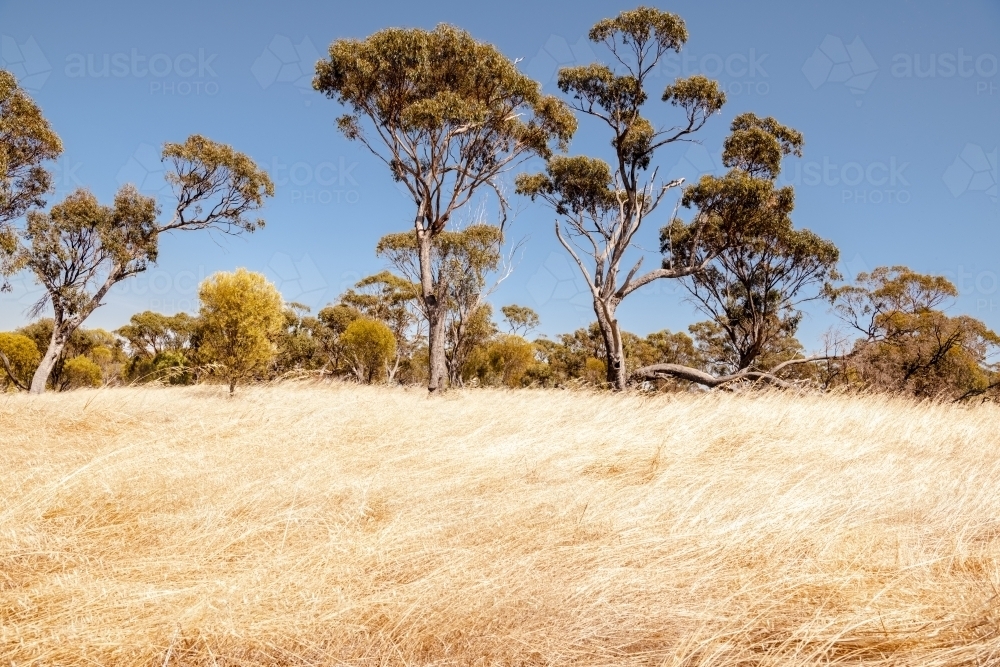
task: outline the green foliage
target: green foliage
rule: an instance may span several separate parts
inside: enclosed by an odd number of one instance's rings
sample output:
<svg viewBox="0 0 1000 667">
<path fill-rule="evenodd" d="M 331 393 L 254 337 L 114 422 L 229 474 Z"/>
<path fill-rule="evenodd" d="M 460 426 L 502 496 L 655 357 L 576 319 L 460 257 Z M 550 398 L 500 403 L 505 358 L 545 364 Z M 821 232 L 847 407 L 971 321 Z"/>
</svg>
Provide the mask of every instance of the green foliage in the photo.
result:
<svg viewBox="0 0 1000 667">
<path fill-rule="evenodd" d="M 919 274 L 903 266 L 877 268 L 870 273 L 859 274 L 855 285 L 826 290 L 836 312 L 863 337 L 856 342 L 851 355 L 841 365 L 834 383 L 926 397 L 966 398 L 994 393 L 1000 382 L 1000 377 L 988 359 L 1000 349 L 1000 337 L 980 321 L 968 316 L 949 317 L 940 309 L 959 294 L 954 285 L 944 277 Z"/>
<path fill-rule="evenodd" d="M 610 130 L 613 159 L 607 161 L 587 156 L 549 157 L 544 173 L 518 175 L 514 185 L 516 193 L 546 202 L 560 217 L 555 226 L 557 237 L 587 280 L 603 342 L 607 384 L 621 391 L 627 387 L 627 366 L 622 333 L 615 312 L 622 301 L 635 290 L 659 278 L 677 278 L 701 268 L 693 264 L 677 267 L 666 264 L 660 269 L 640 274 L 641 257 L 629 268 L 622 264 L 645 218 L 654 212 L 668 192 L 682 182 L 657 183 L 655 170 L 647 182 L 643 172 L 651 168 L 656 150 L 670 143 L 689 140 L 726 101 L 717 83 L 699 75 L 668 84 L 661 98 L 684 116 L 677 125 L 660 129 L 641 114 L 649 96 L 646 89 L 647 78 L 668 51 L 679 52 L 689 36 L 683 21 L 676 15 L 644 6 L 598 22 L 589 33 L 591 41 L 605 45 L 618 64 L 615 69 L 602 63 L 561 68 L 558 80 L 559 89 L 570 98 L 570 107 L 601 122 Z"/>
<path fill-rule="evenodd" d="M 465 374 L 470 378 L 475 377 L 481 386 L 503 386 L 511 388 L 521 387 L 535 378 L 528 376 L 528 371 L 537 364 L 535 346 L 520 336 L 509 334 L 501 334 L 486 344 L 475 348 L 466 364 Z"/>
<path fill-rule="evenodd" d="M 131 380 L 139 382 L 149 382 L 158 381 L 173 385 L 185 385 L 192 384 L 194 380 L 194 372 L 188 359 L 182 352 L 174 350 L 167 350 L 151 356 L 137 356 L 131 360 L 128 370 L 128 376 Z"/>
<path fill-rule="evenodd" d="M 216 228 L 226 232 L 252 232 L 264 226 L 264 220 L 247 218 L 248 214 L 262 208 L 265 197 L 274 196 L 274 186 L 266 171 L 259 168 L 251 158 L 227 145 L 218 143 L 199 135 L 192 135 L 183 143 L 166 143 L 161 158 L 173 166 L 164 176 L 174 190 L 177 202 L 173 219 L 162 226 L 160 230 Z"/>
<path fill-rule="evenodd" d="M 121 348 L 120 342 L 112 333 L 99 329 L 85 329 L 81 327 L 74 330 L 67 340 L 56 360 L 48 379 L 48 387 L 58 390 L 65 385 L 63 374 L 64 365 L 68 359 L 79 356 L 87 356 L 97 363 L 99 358 L 104 364 L 100 365 L 106 382 L 114 382 L 119 373 L 119 369 L 128 361 Z M 45 350 L 51 342 L 53 331 L 53 318 L 42 318 L 16 330 L 17 334 L 25 336 L 34 342 L 38 350 Z M 110 353 L 110 361 L 106 355 Z"/>
<path fill-rule="evenodd" d="M 459 146 L 460 160 L 471 165 L 489 143 L 508 143 L 507 149 L 517 152 L 528 150 L 548 156 L 550 141 L 565 145 L 576 126 L 572 116 L 553 100 L 540 95 L 538 84 L 521 73 L 516 66 L 492 45 L 477 42 L 466 32 L 443 23 L 432 30 L 393 28 L 379 31 L 364 40 L 344 39 L 335 41 L 329 48 L 329 59 L 317 63 L 313 87 L 351 109 L 353 114 L 339 118 L 338 125 L 349 139 L 364 139 L 359 117 L 365 116 L 388 133 L 404 133 L 421 142 L 445 141 Z M 398 179 L 408 182 L 421 171 L 419 165 L 402 163 L 394 165 Z"/>
<path fill-rule="evenodd" d="M 682 283 L 697 308 L 710 317 L 726 340 L 726 366 L 731 373 L 757 364 L 759 357 L 783 339 L 794 336 L 801 318 L 800 304 L 819 298 L 827 281 L 839 278 L 836 268 L 840 253 L 835 245 L 806 230 L 794 230 L 787 218 L 783 217 L 772 225 L 739 243 L 725 246 L 709 260 L 705 269 L 684 279 Z M 689 230 L 679 228 L 676 222 L 673 230 L 665 230 L 664 234 L 682 238 Z M 685 257 L 687 244 L 683 242 L 676 247 L 680 255 Z"/>
<path fill-rule="evenodd" d="M 801 133 L 782 125 L 771 117 L 761 119 L 752 113 L 743 113 L 732 121 L 730 134 L 725 141 L 723 147 L 723 163 L 726 167 L 738 169 L 755 177 L 773 180 L 780 174 L 782 157 L 789 155 L 801 157 L 804 140 Z"/>
<path fill-rule="evenodd" d="M 22 334 L 5 332 L 0 334 L 0 364 L 0 370 L 3 374 L 5 387 L 8 391 L 11 387 L 26 389 L 30 383 L 32 376 L 40 361 L 41 355 L 34 340 Z"/>
<path fill-rule="evenodd" d="M 415 310 L 420 287 L 413 282 L 387 271 L 382 272 L 365 277 L 356 284 L 355 288 L 347 290 L 339 299 L 342 305 L 353 309 L 367 318 L 385 323 L 393 332 L 399 345 L 405 345 L 407 332 L 415 325 L 418 315 Z M 412 240 L 412 235 L 405 235 L 408 241 Z"/>
<path fill-rule="evenodd" d="M 627 46 L 641 53 L 651 48 L 663 52 L 670 50 L 678 51 L 688 38 L 688 34 L 685 24 L 679 16 L 641 5 L 635 10 L 621 12 L 616 18 L 600 20 L 589 32 L 590 41 L 605 42 L 611 49 L 614 45 L 614 40 L 619 39 Z"/>
<path fill-rule="evenodd" d="M 28 245 L 21 249 L 24 263 L 47 288 L 59 321 L 66 319 L 82 321 L 92 311 L 114 283 L 145 270 L 149 263 L 157 259 L 158 239 L 155 221 L 158 211 L 155 199 L 141 195 L 133 186 L 126 185 L 117 192 L 113 206 L 102 206 L 88 190 L 77 190 L 47 212 L 33 211 L 28 214 L 24 237 Z"/>
<path fill-rule="evenodd" d="M 359 381 L 371 384 L 385 376 L 388 364 L 396 354 L 396 339 L 391 329 L 382 322 L 360 317 L 349 324 L 341 337 L 341 343 L 346 357 Z"/>
<path fill-rule="evenodd" d="M 510 333 L 525 336 L 529 332 L 539 326 L 540 322 L 539 316 L 534 310 L 529 307 L 513 304 L 501 307 L 502 314 L 510 329 Z"/>
<path fill-rule="evenodd" d="M 328 328 L 338 335 L 342 334 L 350 323 L 362 316 L 357 309 L 345 304 L 338 304 L 322 309 L 318 314 L 319 320 Z"/>
<path fill-rule="evenodd" d="M 434 237 L 430 245 L 426 266 L 431 269 L 435 284 L 434 302 L 436 311 L 427 307 L 427 299 L 419 303 L 424 319 L 431 320 L 435 311 L 442 315 L 443 345 L 449 379 L 453 385 L 461 385 L 465 378 L 463 370 L 468 355 L 477 344 L 495 333 L 492 321 L 492 308 L 483 302 L 489 274 L 497 270 L 501 262 L 502 230 L 495 225 L 473 224 L 460 231 L 445 231 Z M 419 280 L 421 267 L 420 256 L 420 245 L 412 234 L 402 233 L 383 236 L 376 248 L 378 254 L 386 257 L 414 286 Z"/>
<path fill-rule="evenodd" d="M 194 318 L 183 312 L 170 316 L 150 311 L 145 311 L 131 316 L 130 323 L 117 329 L 115 333 L 126 340 L 133 354 L 153 356 L 169 351 L 180 351 L 189 347 L 196 330 L 196 323 Z"/>
<path fill-rule="evenodd" d="M 231 393 L 235 390 L 236 384 L 262 374 L 276 353 L 274 341 L 285 323 L 284 310 L 281 294 L 262 274 L 251 272 L 241 268 L 234 273 L 220 272 L 206 279 L 199 287 L 200 311 L 200 353 L 207 362 L 219 364 L 229 384 Z"/>
<path fill-rule="evenodd" d="M 66 361 L 61 378 L 60 390 L 92 387 L 99 387 L 103 385 L 101 367 L 87 356 L 79 355 Z"/>
<path fill-rule="evenodd" d="M 328 59 L 317 63 L 313 86 L 350 110 L 338 119 L 338 127 L 348 139 L 360 141 L 389 166 L 392 178 L 408 190 L 415 207 L 412 251 L 400 238 L 386 237 L 380 244 L 380 252 L 399 258 L 416 269 L 403 275 L 419 287 L 416 299 L 428 323 L 428 389 L 433 391 L 446 384 L 446 375 L 459 380 L 460 359 L 446 354 L 445 329 L 446 300 L 455 300 L 450 268 L 442 272 L 431 255 L 448 255 L 448 239 L 436 244 L 454 213 L 470 203 L 477 191 L 492 190 L 496 196 L 502 225 L 506 217 L 508 202 L 500 176 L 516 163 L 534 155 L 548 158 L 555 149 L 564 150 L 576 128 L 576 119 L 563 102 L 541 94 L 540 85 L 526 76 L 493 45 L 480 43 L 458 28 L 442 24 L 432 30 L 391 28 L 377 32 L 364 40 L 340 39 L 331 44 Z M 478 268 L 460 271 L 467 282 L 461 290 L 470 296 Z M 474 312 L 476 299 L 464 299 L 466 313 Z M 451 256 L 472 258 L 466 251 Z"/>
<path fill-rule="evenodd" d="M 16 238 L 9 224 L 31 208 L 45 206 L 44 195 L 51 189 L 51 175 L 40 165 L 47 160 L 55 160 L 62 152 L 62 143 L 30 96 L 19 86 L 15 77 L 8 71 L 0 69 L 0 272 L 5 276 L 22 267 L 11 261 L 16 249 Z"/>
</svg>

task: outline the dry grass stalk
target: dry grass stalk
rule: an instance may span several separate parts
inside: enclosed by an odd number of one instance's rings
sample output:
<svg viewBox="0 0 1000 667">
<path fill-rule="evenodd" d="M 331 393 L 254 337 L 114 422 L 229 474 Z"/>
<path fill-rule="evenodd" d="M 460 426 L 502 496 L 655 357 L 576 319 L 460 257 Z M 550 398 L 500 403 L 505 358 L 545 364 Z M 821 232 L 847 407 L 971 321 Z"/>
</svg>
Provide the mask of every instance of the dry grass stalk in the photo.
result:
<svg viewBox="0 0 1000 667">
<path fill-rule="evenodd" d="M 807 397 L 783 394 L 640 397 L 552 391 L 469 391 L 428 398 L 424 391 L 338 385 L 289 385 L 243 390 L 231 401 L 222 387 L 114 389 L 57 395 L 0 397 L 4 460 L 0 496 L 0 665 L 508 664 L 539 665 L 991 665 L 1000 660 L 1000 409 L 908 403 L 885 398 Z"/>
</svg>

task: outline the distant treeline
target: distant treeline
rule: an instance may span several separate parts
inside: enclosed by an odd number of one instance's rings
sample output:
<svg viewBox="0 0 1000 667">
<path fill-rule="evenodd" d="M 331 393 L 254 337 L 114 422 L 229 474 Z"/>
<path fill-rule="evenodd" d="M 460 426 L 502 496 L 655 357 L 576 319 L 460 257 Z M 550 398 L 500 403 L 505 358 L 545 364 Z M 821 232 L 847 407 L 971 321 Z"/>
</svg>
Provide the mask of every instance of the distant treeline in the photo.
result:
<svg viewBox="0 0 1000 667">
<path fill-rule="evenodd" d="M 277 293 L 262 275 L 242 272 L 214 276 L 205 283 L 219 285 L 229 278 L 231 310 L 220 315 L 218 307 L 197 315 L 142 312 L 116 331 L 78 328 L 70 338 L 50 375 L 50 389 L 61 390 L 90 386 L 154 383 L 180 385 L 231 379 L 230 367 L 242 366 L 240 381 L 268 381 L 286 377 L 325 376 L 366 383 L 427 384 L 426 324 L 416 304 L 416 286 L 388 272 L 369 276 L 314 315 L 304 305 L 271 299 L 274 326 L 262 330 L 259 317 L 268 307 L 247 307 L 247 285 L 231 280 L 242 275 Z M 860 275 L 858 284 L 828 292 L 837 313 L 861 334 L 841 353 L 819 362 L 789 364 L 780 384 L 825 389 L 878 391 L 955 400 L 993 396 L 1000 377 L 988 358 L 1000 345 L 1000 339 L 981 322 L 966 316 L 950 317 L 940 308 L 957 293 L 949 281 L 897 267 Z M 608 387 L 603 341 L 597 324 L 552 338 L 530 336 L 540 323 L 538 315 L 528 307 L 508 304 L 495 313 L 489 302 L 464 315 L 452 304 L 446 330 L 446 351 L 450 384 L 467 387 Z M 695 369 L 712 378 L 734 376 L 747 366 L 766 372 L 804 357 L 792 326 L 770 338 L 760 351 L 746 349 L 729 322 L 716 319 L 693 323 L 687 332 L 660 331 L 643 337 L 623 331 L 628 370 L 638 386 L 647 391 L 697 391 L 714 384 L 704 380 L 655 375 L 642 377 L 643 369 L 663 364 Z M 7 387 L 27 386 L 53 331 L 52 319 L 42 319 L 14 332 L 0 334 L 0 351 L 7 357 Z M 248 364 L 205 342 L 228 336 L 259 337 L 258 350 L 244 344 L 243 355 L 254 357 Z M 725 383 L 735 388 L 768 379 L 745 377 Z M 209 297 L 217 305 L 227 298 Z"/>
</svg>

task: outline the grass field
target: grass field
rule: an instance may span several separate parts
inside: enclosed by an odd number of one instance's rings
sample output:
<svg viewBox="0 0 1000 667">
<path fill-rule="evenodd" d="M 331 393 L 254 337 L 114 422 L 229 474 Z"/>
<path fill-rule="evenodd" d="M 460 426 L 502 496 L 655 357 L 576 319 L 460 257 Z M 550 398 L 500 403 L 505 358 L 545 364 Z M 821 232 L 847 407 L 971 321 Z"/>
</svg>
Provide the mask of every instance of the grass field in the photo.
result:
<svg viewBox="0 0 1000 667">
<path fill-rule="evenodd" d="M 882 398 L 706 395 L 650 398 L 553 391 L 468 391 L 429 398 L 423 390 L 290 384 L 239 391 L 231 401 L 222 387 L 117 389 L 0 398 L 0 665 L 808 665 L 996 665 L 1000 660 L 1000 408 L 921 405 Z"/>
</svg>

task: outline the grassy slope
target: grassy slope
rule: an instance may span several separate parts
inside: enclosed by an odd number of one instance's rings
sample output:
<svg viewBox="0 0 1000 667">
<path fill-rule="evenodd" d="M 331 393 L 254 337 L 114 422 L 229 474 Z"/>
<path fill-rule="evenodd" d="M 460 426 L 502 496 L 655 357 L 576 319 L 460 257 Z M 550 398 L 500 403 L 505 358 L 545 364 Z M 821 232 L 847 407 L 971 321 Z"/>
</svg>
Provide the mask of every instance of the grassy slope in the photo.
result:
<svg viewBox="0 0 1000 667">
<path fill-rule="evenodd" d="M 777 395 L 641 398 L 552 391 L 454 393 L 429 399 L 421 390 L 289 386 L 246 390 L 230 401 L 221 388 L 121 389 L 63 395 L 0 397 L 0 664 L 536 664 L 794 665 L 818 663 L 931 665 L 990 664 L 1000 660 L 1000 408 L 964 409 L 871 399 Z"/>
</svg>

